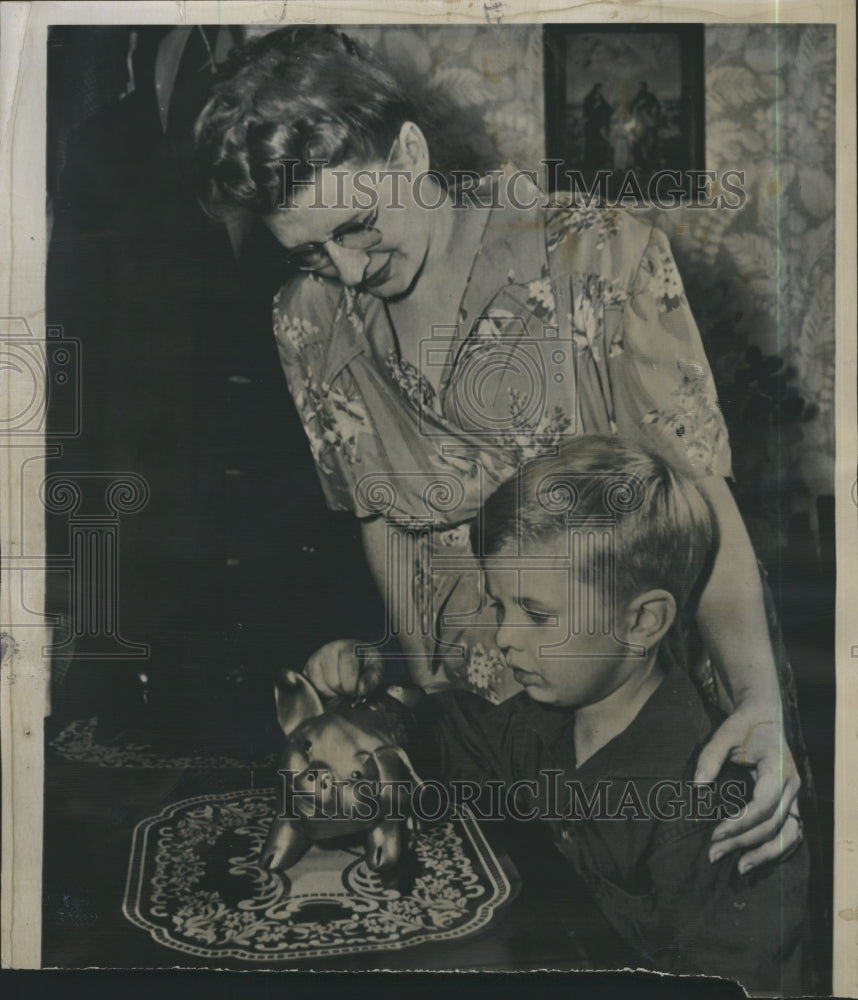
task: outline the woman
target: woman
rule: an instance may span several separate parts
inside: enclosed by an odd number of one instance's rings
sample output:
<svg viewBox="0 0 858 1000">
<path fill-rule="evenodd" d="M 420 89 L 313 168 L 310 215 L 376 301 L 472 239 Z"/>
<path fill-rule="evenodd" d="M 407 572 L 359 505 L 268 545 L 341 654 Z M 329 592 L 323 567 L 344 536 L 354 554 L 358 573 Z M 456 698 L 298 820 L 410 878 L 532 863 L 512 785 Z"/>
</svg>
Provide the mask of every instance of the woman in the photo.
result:
<svg viewBox="0 0 858 1000">
<path fill-rule="evenodd" d="M 430 689 L 456 684 L 499 701 L 521 690 L 488 640 L 478 572 L 468 557 L 468 525 L 483 497 L 515 474 L 518 463 L 573 433 L 618 433 L 654 448 L 698 480 L 717 516 L 721 544 L 698 607 L 697 624 L 714 665 L 707 682 L 713 697 L 729 696 L 733 711 L 701 755 L 697 780 L 712 780 L 728 755 L 756 768 L 755 800 L 744 817 L 720 825 L 713 838 L 712 858 L 742 848 L 741 872 L 790 850 L 802 837 L 795 801 L 800 779 L 784 743 L 779 685 L 767 627 L 757 562 L 725 479 L 730 473 L 729 447 L 708 367 L 665 236 L 619 212 L 563 206 L 541 207 L 523 179 L 487 178 L 468 193 L 450 192 L 431 170 L 430 150 L 417 113 L 389 73 L 334 30 L 303 27 L 276 32 L 243 50 L 197 122 L 197 145 L 214 208 L 259 215 L 299 272 L 276 297 L 273 321 L 283 364 L 330 506 L 358 514 L 370 569 L 389 607 L 391 627 L 415 681 Z M 341 659 L 344 671 L 355 668 L 350 644 L 339 643 L 317 654 Z"/>
</svg>

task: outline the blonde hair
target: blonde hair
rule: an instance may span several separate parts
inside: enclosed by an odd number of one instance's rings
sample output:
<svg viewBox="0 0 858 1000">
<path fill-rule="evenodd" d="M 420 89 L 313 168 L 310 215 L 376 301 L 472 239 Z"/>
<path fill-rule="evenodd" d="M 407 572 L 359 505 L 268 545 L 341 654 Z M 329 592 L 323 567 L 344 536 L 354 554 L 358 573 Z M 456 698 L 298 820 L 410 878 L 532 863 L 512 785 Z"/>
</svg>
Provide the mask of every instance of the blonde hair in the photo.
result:
<svg viewBox="0 0 858 1000">
<path fill-rule="evenodd" d="M 588 582 L 601 580 L 612 566 L 616 601 L 624 601 L 653 588 L 671 593 L 680 609 L 689 601 L 711 555 L 715 538 L 715 521 L 709 504 L 692 481 L 672 468 L 663 458 L 621 438 L 595 435 L 569 439 L 560 446 L 556 454 L 532 460 L 488 499 L 471 527 L 471 547 L 480 558 L 495 555 L 512 543 L 522 555 L 535 544 L 542 545 L 572 530 L 587 530 L 591 540 L 575 569 Z"/>
</svg>

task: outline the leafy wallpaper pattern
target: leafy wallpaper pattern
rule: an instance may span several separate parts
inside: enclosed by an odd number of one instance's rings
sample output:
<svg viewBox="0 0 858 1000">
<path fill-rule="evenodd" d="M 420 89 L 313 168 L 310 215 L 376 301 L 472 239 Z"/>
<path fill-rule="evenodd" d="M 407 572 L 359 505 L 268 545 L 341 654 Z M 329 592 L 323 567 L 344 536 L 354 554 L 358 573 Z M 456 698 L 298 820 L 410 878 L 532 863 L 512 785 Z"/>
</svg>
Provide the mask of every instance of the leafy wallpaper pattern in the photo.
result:
<svg viewBox="0 0 858 1000">
<path fill-rule="evenodd" d="M 745 171 L 746 204 L 737 211 L 650 211 L 646 214 L 668 233 L 725 403 L 734 410 L 731 430 L 739 482 L 753 478 L 771 493 L 789 498 L 794 512 L 833 489 L 834 462 L 835 30 L 831 25 L 750 25 L 706 27 L 706 167 L 719 173 L 732 168 Z M 747 348 L 758 348 L 763 358 L 778 355 L 785 365 L 777 374 L 782 386 L 772 385 L 773 365 L 747 360 Z M 749 380 L 757 387 L 756 399 L 746 391 Z M 780 407 L 759 405 L 780 398 Z"/>
<path fill-rule="evenodd" d="M 450 148 L 464 153 L 455 164 L 440 164 L 464 168 L 476 166 L 495 167 L 508 162 L 525 168 L 537 165 L 544 150 L 544 115 L 542 34 L 539 26 L 432 26 L 345 27 L 345 31 L 373 49 L 409 88 L 419 108 L 430 107 L 430 147 L 436 156 L 448 154 Z M 442 114 L 449 107 L 457 113 L 453 116 Z"/>
<path fill-rule="evenodd" d="M 747 200 L 740 210 L 647 209 L 643 214 L 668 233 L 711 362 L 731 430 L 738 485 L 754 483 L 748 501 L 758 550 L 783 544 L 778 525 L 792 513 L 807 508 L 813 519 L 815 498 L 834 489 L 834 282 L 835 30 L 825 25 L 717 25 L 705 29 L 706 169 L 715 171 L 744 170 Z M 482 165 L 510 164 L 535 169 L 544 151 L 541 28 L 533 26 L 401 27 L 347 29 L 374 48 L 415 87 L 419 99 L 435 102 L 440 120 L 433 148 L 453 150 L 453 165 L 468 166 L 468 155 Z"/>
</svg>

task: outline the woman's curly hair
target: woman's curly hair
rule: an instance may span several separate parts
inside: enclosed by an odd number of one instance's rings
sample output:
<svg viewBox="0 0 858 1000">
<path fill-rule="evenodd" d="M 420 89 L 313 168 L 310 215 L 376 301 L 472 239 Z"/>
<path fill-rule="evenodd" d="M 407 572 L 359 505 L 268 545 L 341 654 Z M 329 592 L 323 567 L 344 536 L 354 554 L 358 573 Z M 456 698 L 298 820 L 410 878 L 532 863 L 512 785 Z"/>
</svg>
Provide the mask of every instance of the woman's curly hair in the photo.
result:
<svg viewBox="0 0 858 1000">
<path fill-rule="evenodd" d="M 418 116 L 393 75 L 349 37 L 330 27 L 300 26 L 275 31 L 234 51 L 195 125 L 197 168 L 203 183 L 202 200 L 212 212 L 226 205 L 266 214 L 289 202 L 291 182 L 308 180 L 312 174 L 311 160 L 324 160 L 330 167 L 352 162 L 363 164 L 386 159 L 403 123 Z"/>
</svg>

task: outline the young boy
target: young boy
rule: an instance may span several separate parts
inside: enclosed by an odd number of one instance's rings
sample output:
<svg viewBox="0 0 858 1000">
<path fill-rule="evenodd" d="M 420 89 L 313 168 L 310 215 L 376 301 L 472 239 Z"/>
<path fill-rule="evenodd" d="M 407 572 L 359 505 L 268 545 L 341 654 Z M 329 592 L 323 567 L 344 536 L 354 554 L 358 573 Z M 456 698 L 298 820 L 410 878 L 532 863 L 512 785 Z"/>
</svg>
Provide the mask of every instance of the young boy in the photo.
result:
<svg viewBox="0 0 858 1000">
<path fill-rule="evenodd" d="M 582 437 L 567 442 L 556 456 L 534 460 L 490 498 L 472 527 L 472 544 L 484 574 L 486 599 L 497 608 L 497 642 L 524 691 L 498 706 L 461 691 L 428 696 L 417 709 L 425 740 L 411 755 L 419 773 L 456 781 L 493 781 L 522 792 L 503 801 L 515 818 L 539 817 L 549 826 L 560 857 L 571 864 L 603 915 L 629 949 L 629 961 L 669 972 L 725 976 L 752 990 L 800 992 L 808 864 L 805 844 L 785 860 L 743 878 L 731 856 L 709 862 L 710 836 L 717 821 L 736 814 L 752 796 L 751 774 L 733 765 L 723 771 L 715 788 L 693 784 L 696 757 L 717 723 L 679 662 L 668 654 L 663 641 L 705 574 L 714 541 L 709 506 L 692 482 L 675 473 L 663 460 L 612 437 Z M 310 678 L 323 692 L 349 687 L 319 658 L 307 665 Z"/>
</svg>

